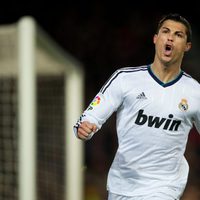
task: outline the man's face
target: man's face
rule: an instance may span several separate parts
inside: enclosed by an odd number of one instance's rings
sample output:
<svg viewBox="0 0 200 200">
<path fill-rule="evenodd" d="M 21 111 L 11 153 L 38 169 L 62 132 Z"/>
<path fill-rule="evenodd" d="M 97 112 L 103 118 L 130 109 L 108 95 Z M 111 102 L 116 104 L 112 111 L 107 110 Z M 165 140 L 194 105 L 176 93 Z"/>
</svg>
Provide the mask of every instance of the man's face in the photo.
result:
<svg viewBox="0 0 200 200">
<path fill-rule="evenodd" d="M 156 53 L 156 55 L 161 62 L 165 64 L 175 63 L 177 62 L 181 62 L 184 54 L 187 51 L 191 48 L 191 43 L 187 41 L 186 27 L 181 23 L 171 20 L 166 20 L 161 27 L 158 33 L 154 35 L 153 41 L 155 45 Z"/>
</svg>

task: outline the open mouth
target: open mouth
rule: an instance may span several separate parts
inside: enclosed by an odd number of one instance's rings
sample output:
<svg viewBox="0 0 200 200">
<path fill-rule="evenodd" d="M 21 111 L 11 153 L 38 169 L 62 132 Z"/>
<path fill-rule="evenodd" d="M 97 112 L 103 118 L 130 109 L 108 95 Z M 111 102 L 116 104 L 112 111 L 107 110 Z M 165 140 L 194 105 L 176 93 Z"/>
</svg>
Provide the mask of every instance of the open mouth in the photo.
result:
<svg viewBox="0 0 200 200">
<path fill-rule="evenodd" d="M 166 45 L 165 48 L 166 51 L 171 51 L 172 50 L 172 46 L 170 45 Z"/>
<path fill-rule="evenodd" d="M 165 55 L 169 56 L 171 54 L 172 50 L 172 46 L 168 44 L 166 44 L 165 47 Z"/>
</svg>

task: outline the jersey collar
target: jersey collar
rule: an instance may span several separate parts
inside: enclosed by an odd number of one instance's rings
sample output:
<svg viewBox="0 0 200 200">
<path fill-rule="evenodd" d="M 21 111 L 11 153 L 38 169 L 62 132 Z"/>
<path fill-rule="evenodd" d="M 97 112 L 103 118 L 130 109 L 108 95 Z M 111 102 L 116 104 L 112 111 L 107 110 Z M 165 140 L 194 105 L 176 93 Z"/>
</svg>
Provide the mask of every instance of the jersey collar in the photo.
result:
<svg viewBox="0 0 200 200">
<path fill-rule="evenodd" d="M 151 76 L 157 83 L 163 87 L 167 87 L 172 85 L 176 83 L 182 76 L 183 75 L 183 71 L 181 71 L 177 77 L 173 80 L 166 83 L 165 83 L 158 79 L 151 69 L 151 67 L 149 64 L 147 67 L 148 71 Z"/>
</svg>

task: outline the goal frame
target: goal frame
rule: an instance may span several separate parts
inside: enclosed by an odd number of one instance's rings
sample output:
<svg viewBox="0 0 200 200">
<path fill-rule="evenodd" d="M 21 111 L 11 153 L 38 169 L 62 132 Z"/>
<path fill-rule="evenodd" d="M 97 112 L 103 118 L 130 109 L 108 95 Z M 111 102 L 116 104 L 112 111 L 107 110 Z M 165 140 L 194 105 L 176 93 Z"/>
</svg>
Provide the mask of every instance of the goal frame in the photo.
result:
<svg viewBox="0 0 200 200">
<path fill-rule="evenodd" d="M 83 200 L 83 143 L 77 139 L 75 137 L 73 133 L 73 126 L 83 109 L 84 99 L 84 71 L 81 63 L 80 63 L 66 52 L 47 35 L 31 16 L 24 16 L 17 23 L 17 38 L 18 42 L 17 47 L 17 63 L 19 73 L 18 76 L 18 95 L 19 93 L 18 102 L 19 122 L 18 126 L 19 132 L 19 200 L 36 200 L 36 123 L 36 119 L 37 115 L 36 110 L 36 77 L 37 73 L 36 68 L 36 41 L 38 38 L 44 42 L 48 47 L 61 61 L 66 67 L 64 70 L 65 82 L 65 138 L 66 142 L 65 155 L 66 159 L 65 166 L 65 184 L 66 186 L 65 199 L 68 200 L 74 199 L 79 200 Z"/>
</svg>

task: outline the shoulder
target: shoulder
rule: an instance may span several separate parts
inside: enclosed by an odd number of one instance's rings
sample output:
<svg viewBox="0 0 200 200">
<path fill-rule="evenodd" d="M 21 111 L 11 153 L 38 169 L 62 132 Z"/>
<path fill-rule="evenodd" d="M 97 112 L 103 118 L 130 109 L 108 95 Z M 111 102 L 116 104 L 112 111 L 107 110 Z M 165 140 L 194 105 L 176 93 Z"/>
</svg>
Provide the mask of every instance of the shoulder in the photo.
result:
<svg viewBox="0 0 200 200">
<path fill-rule="evenodd" d="M 121 88 L 122 87 L 125 85 L 129 85 L 131 81 L 138 81 L 139 76 L 140 77 L 143 77 L 138 75 L 136 75 L 140 72 L 144 72 L 148 70 L 148 66 L 142 65 L 144 66 L 127 67 L 119 68 L 116 70 L 114 72 L 105 83 L 101 89 L 100 91 L 103 93 L 107 90 L 107 88 L 111 86 L 111 85 L 117 87 Z M 138 77 L 138 78 L 133 78 L 133 76 Z"/>
<path fill-rule="evenodd" d="M 184 85 L 186 91 L 196 98 L 197 98 L 200 103 L 200 83 L 198 81 L 188 74 L 184 72 L 183 73 L 183 77 L 184 77 L 183 81 Z"/>
<path fill-rule="evenodd" d="M 118 77 L 118 76 L 122 77 L 131 75 L 135 75 L 141 72 L 149 71 L 148 70 L 148 66 L 146 65 L 141 65 L 143 66 L 128 67 L 119 68 L 113 73 L 112 77 Z"/>
<path fill-rule="evenodd" d="M 110 77 L 108 80 L 108 81 L 112 81 L 119 78 L 123 78 L 124 76 L 137 74 L 137 73 L 146 71 L 148 70 L 148 66 L 146 65 L 141 65 L 143 66 L 127 67 L 119 68 L 116 70 L 114 72 Z"/>
<path fill-rule="evenodd" d="M 184 81 L 187 85 L 195 88 L 200 89 L 200 83 L 190 75 L 185 72 L 183 72 Z"/>
<path fill-rule="evenodd" d="M 141 66 L 127 67 L 120 68 L 116 70 L 116 72 L 121 73 L 130 73 L 134 72 L 147 71 L 148 69 L 148 65 L 143 65 Z"/>
</svg>

